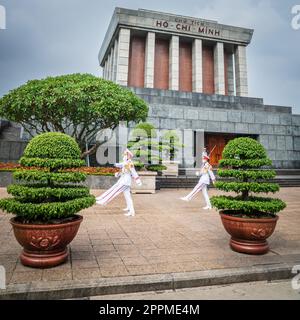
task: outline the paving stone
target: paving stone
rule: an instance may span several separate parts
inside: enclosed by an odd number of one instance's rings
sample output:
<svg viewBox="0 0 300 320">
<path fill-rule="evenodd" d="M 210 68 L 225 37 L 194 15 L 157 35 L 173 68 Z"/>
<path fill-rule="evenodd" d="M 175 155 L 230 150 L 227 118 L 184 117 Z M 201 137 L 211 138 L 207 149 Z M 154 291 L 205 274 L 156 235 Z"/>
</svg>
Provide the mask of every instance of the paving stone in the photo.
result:
<svg viewBox="0 0 300 320">
<path fill-rule="evenodd" d="M 139 266 L 127 266 L 128 272 L 131 275 L 140 275 L 155 274 L 157 272 L 157 268 L 156 265 L 141 265 Z"/>
<path fill-rule="evenodd" d="M 109 245 L 94 245 L 93 248 L 95 252 L 110 251 L 114 251 L 116 250 L 114 246 L 111 244 L 107 244 Z"/>
<path fill-rule="evenodd" d="M 112 269 L 110 266 L 104 267 L 100 266 L 102 267 L 100 268 L 102 277 L 117 277 L 129 275 L 129 273 L 126 267 L 124 266 L 114 266 Z"/>
<path fill-rule="evenodd" d="M 132 241 L 128 238 L 121 238 L 117 239 L 112 239 L 113 244 L 116 245 L 123 245 L 132 244 Z"/>
<path fill-rule="evenodd" d="M 101 276 L 100 268 L 90 268 L 86 269 L 82 268 L 82 269 L 73 270 L 73 278 L 74 280 L 89 279 L 99 279 Z"/>
<path fill-rule="evenodd" d="M 43 272 L 42 277 L 43 281 L 62 280 L 71 280 L 72 278 L 72 271 L 70 270 L 67 271 L 63 270 L 57 270 L 53 268 L 49 269 L 47 269 L 43 270 Z"/>
<path fill-rule="evenodd" d="M 42 280 L 42 270 L 33 270 L 35 271 L 27 272 L 14 272 L 11 278 L 10 282 L 13 283 L 19 283 L 17 284 L 28 283 L 34 281 L 38 281 Z"/>
<path fill-rule="evenodd" d="M 72 263 L 72 269 L 85 269 L 94 268 L 98 268 L 99 265 L 98 264 L 97 260 L 87 260 L 89 261 L 83 260 L 73 260 Z"/>
<path fill-rule="evenodd" d="M 9 222 L 10 215 L 0 213 L 0 238 L 2 244 L 0 248 L 0 261 L 7 269 L 7 282 L 15 285 L 50 284 L 55 283 L 59 286 L 64 280 L 72 281 L 113 277 L 161 274 L 207 270 L 212 270 L 258 266 L 263 267 L 267 264 L 287 263 L 300 262 L 300 219 L 299 212 L 300 200 L 299 196 L 300 188 L 281 188 L 281 191 L 273 196 L 283 199 L 289 204 L 280 216 L 275 232 L 269 240 L 271 252 L 260 257 L 243 255 L 232 251 L 229 246 L 229 236 L 222 226 L 219 215 L 213 211 L 207 212 L 201 209 L 203 205 L 203 197 L 197 197 L 190 203 L 181 202 L 178 198 L 190 192 L 186 189 L 170 190 L 161 190 L 153 195 L 136 195 L 134 199 L 136 208 L 136 216 L 132 219 L 125 219 L 121 210 L 124 204 L 124 198 L 118 198 L 111 204 L 105 208 L 95 206 L 84 211 L 85 222 L 82 226 L 79 234 L 72 243 L 70 247 L 70 260 L 66 263 L 55 268 L 43 270 L 28 268 L 21 265 L 18 259 L 21 249 L 14 237 Z M 210 196 L 220 193 L 216 189 L 209 189 Z M 0 189 L 0 198 L 7 195 L 5 189 Z M 92 193 L 100 194 L 98 189 Z"/>
</svg>

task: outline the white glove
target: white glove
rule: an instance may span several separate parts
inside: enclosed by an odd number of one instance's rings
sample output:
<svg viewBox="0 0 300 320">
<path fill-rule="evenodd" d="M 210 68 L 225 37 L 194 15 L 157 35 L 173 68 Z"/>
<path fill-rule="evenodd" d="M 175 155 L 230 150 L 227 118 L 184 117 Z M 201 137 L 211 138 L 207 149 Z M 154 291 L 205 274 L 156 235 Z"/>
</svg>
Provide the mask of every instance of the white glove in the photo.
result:
<svg viewBox="0 0 300 320">
<path fill-rule="evenodd" d="M 115 175 L 116 178 L 120 177 L 119 176 L 119 172 L 116 172 Z"/>
<path fill-rule="evenodd" d="M 138 186 L 142 186 L 142 183 L 140 179 L 138 179 L 137 181 L 136 179 L 136 183 Z"/>
<path fill-rule="evenodd" d="M 196 173 L 196 176 L 200 176 L 200 172 L 198 170 Z"/>
</svg>

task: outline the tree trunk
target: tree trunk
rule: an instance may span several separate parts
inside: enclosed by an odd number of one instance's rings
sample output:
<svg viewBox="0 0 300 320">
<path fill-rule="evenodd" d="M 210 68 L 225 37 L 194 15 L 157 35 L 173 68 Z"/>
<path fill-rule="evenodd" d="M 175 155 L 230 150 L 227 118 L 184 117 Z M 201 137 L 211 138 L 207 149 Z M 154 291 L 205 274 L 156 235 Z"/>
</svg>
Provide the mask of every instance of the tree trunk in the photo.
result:
<svg viewBox="0 0 300 320">
<path fill-rule="evenodd" d="M 96 144 L 92 146 L 89 150 L 83 151 L 82 149 L 81 159 L 83 159 L 87 156 L 90 155 L 95 154 L 98 148 L 101 144 L 99 141 L 99 143 L 97 142 Z"/>
</svg>

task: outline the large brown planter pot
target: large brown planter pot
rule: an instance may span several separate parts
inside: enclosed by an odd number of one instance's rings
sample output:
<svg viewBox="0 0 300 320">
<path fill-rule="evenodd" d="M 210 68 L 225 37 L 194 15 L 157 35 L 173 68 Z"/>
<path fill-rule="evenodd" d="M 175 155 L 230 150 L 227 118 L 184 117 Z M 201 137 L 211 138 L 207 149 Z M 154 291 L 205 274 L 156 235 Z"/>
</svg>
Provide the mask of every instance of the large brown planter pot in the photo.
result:
<svg viewBox="0 0 300 320">
<path fill-rule="evenodd" d="M 47 268 L 56 266 L 66 261 L 68 257 L 67 245 L 73 240 L 77 233 L 83 218 L 82 216 L 76 215 L 74 220 L 69 222 L 58 224 L 26 224 L 17 222 L 15 218 L 11 218 L 10 222 L 12 225 L 16 239 L 23 248 L 20 258 L 22 264 L 26 266 L 42 268 Z"/>
<path fill-rule="evenodd" d="M 220 214 L 223 225 L 226 231 L 231 235 L 230 246 L 233 250 L 241 253 L 254 254 L 264 254 L 269 251 L 269 247 L 268 243 L 266 239 L 270 237 L 273 233 L 277 223 L 278 217 L 257 219 L 233 217 L 221 211 Z"/>
</svg>

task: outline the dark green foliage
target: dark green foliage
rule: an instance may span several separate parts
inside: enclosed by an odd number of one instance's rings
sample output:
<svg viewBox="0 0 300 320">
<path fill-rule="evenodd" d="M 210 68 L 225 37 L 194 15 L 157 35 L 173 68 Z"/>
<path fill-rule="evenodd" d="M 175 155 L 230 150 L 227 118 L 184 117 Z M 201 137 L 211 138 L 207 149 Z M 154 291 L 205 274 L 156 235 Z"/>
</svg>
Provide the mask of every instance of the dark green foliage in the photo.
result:
<svg viewBox="0 0 300 320">
<path fill-rule="evenodd" d="M 265 166 L 270 166 L 272 165 L 272 161 L 269 159 L 265 158 L 263 159 L 245 159 L 241 160 L 237 159 L 221 159 L 219 162 L 219 166 L 222 167 L 232 166 L 233 167 L 242 167 L 255 168 Z"/>
<path fill-rule="evenodd" d="M 134 165 L 136 170 L 139 171 L 143 169 L 145 169 L 145 167 L 144 163 L 142 163 L 138 161 L 134 161 Z"/>
<path fill-rule="evenodd" d="M 265 193 L 271 192 L 274 193 L 278 191 L 279 191 L 279 185 L 275 183 L 252 182 L 242 182 L 238 183 L 234 182 L 229 182 L 217 181 L 215 184 L 216 188 L 217 188 L 221 190 L 229 192 L 232 191 L 239 193 L 240 192 L 246 191 L 250 191 L 256 193 L 264 192 Z"/>
<path fill-rule="evenodd" d="M 76 213 L 81 210 L 89 207 L 95 203 L 95 197 L 89 194 L 89 189 L 84 186 L 73 184 L 85 181 L 86 175 L 79 172 L 61 172 L 64 168 L 78 167 L 82 165 L 80 158 L 80 150 L 74 139 L 64 134 L 58 133 L 45 133 L 32 139 L 24 151 L 24 155 L 20 161 L 24 167 L 37 166 L 42 168 L 38 170 L 16 170 L 13 174 L 14 178 L 23 183 L 10 185 L 7 189 L 8 193 L 14 196 L 14 198 L 4 199 L 0 200 L 0 208 L 8 212 L 23 218 L 26 222 L 42 221 L 46 223 L 50 220 L 71 217 Z"/>
<path fill-rule="evenodd" d="M 157 137 L 157 133 L 155 127 L 150 123 L 147 122 L 143 122 L 136 125 L 132 134 L 133 137 L 140 137 L 149 138 L 147 137 L 155 138 Z"/>
<path fill-rule="evenodd" d="M 30 158 L 22 157 L 19 162 L 22 166 L 31 167 L 42 167 L 54 169 L 55 168 L 72 168 L 81 167 L 85 165 L 85 161 L 84 160 L 72 159 L 48 159 L 34 158 Z"/>
<path fill-rule="evenodd" d="M 237 158 L 242 160 L 253 159 L 267 159 L 267 155 L 265 150 L 263 146 L 258 142 L 255 140 L 250 138 L 246 138 L 242 137 L 243 138 L 237 138 L 230 141 L 226 146 L 223 151 L 222 158 L 225 159 L 235 159 Z"/>
<path fill-rule="evenodd" d="M 114 83 L 89 74 L 71 74 L 29 81 L 25 84 L 11 91 L 0 100 L 0 117 L 15 122 L 20 123 L 30 135 L 34 129 L 36 133 L 51 132 L 61 132 L 71 135 L 79 145 L 82 152 L 86 151 L 86 143 L 92 144 L 99 130 L 112 129 L 117 127 L 120 121 L 133 122 L 145 121 L 148 113 L 148 107 L 143 99 L 136 96 L 133 92 Z M 63 154 L 60 158 L 66 158 Z M 31 157 L 40 157 L 39 155 L 33 156 Z"/>
<path fill-rule="evenodd" d="M 80 186 L 68 186 L 52 187 L 54 188 L 35 185 L 10 185 L 7 189 L 8 193 L 12 195 L 20 201 L 23 202 L 29 201 L 32 202 L 40 201 L 41 198 L 48 201 L 54 198 L 58 200 L 73 199 L 89 196 L 89 191 L 88 187 Z"/>
<path fill-rule="evenodd" d="M 184 145 L 180 143 L 180 139 L 176 131 L 177 130 L 167 130 L 163 135 L 161 141 L 161 150 L 165 153 L 166 157 L 165 159 L 168 160 L 174 161 L 178 152 Z"/>
<path fill-rule="evenodd" d="M 163 165 L 148 165 L 147 168 L 147 170 L 157 172 L 159 172 L 167 169 L 167 167 Z"/>
<path fill-rule="evenodd" d="M 279 184 L 267 182 L 266 180 L 274 178 L 276 174 L 274 170 L 262 170 L 261 167 L 271 165 L 271 160 L 267 158 L 266 152 L 262 145 L 254 139 L 248 138 L 236 138 L 228 143 L 223 152 L 218 173 L 219 177 L 231 179 L 228 181 L 216 181 L 215 186 L 219 189 L 228 192 L 235 192 L 239 195 L 235 197 L 229 196 L 216 196 L 212 197 L 211 202 L 213 206 L 220 210 L 230 211 L 251 217 L 256 217 L 270 215 L 274 215 L 285 208 L 285 203 L 279 199 L 258 197 L 253 196 L 251 193 L 274 193 L 279 191 Z"/>
<path fill-rule="evenodd" d="M 284 209 L 286 205 L 282 200 L 278 199 L 271 198 L 253 197 L 249 197 L 245 200 L 240 196 L 236 197 L 226 196 L 217 196 L 212 198 L 213 202 L 213 206 L 219 209 L 226 210 L 232 210 L 236 211 L 237 209 L 241 213 L 249 214 L 253 215 L 263 213 L 270 214 L 275 214 L 280 211 Z"/>
<path fill-rule="evenodd" d="M 134 128 L 131 134 L 131 139 L 128 143 L 128 146 L 134 155 L 134 159 L 139 163 L 142 163 L 144 166 L 148 164 L 152 164 L 156 162 L 160 162 L 161 160 L 159 156 L 159 142 L 154 140 L 157 136 L 156 128 L 150 123 L 140 123 Z"/>
<path fill-rule="evenodd" d="M 55 183 L 55 182 L 59 183 L 66 182 L 81 182 L 85 181 L 86 177 L 86 175 L 82 173 L 78 172 L 48 172 L 33 170 L 18 170 L 13 173 L 13 177 L 18 180 L 23 180 L 29 182 L 30 182 L 36 181 L 46 183 L 50 182 Z"/>
<path fill-rule="evenodd" d="M 81 152 L 75 140 L 69 136 L 56 132 L 50 132 L 35 137 L 29 142 L 24 152 L 23 157 L 28 159 L 29 158 L 54 159 L 58 158 L 61 159 L 67 159 L 69 160 L 74 159 L 79 160 Z"/>
<path fill-rule="evenodd" d="M 87 197 L 82 197 L 80 198 L 62 202 L 34 203 L 29 202 L 25 203 L 21 202 L 16 199 L 6 199 L 0 200 L 0 207 L 5 211 L 13 213 L 29 222 L 33 222 L 36 220 L 41 220 L 47 223 L 47 221 L 54 219 L 70 217 L 78 212 L 83 209 L 91 206 L 95 203 L 95 199 L 92 195 Z"/>
<path fill-rule="evenodd" d="M 257 180 L 268 179 L 272 179 L 276 176 L 276 172 L 273 170 L 248 170 L 250 169 L 244 167 L 244 170 L 241 169 L 242 167 L 241 168 L 240 166 L 240 170 L 236 169 L 219 169 L 217 174 L 221 177 L 230 177 L 238 179 L 243 181 L 246 179 Z"/>
</svg>

